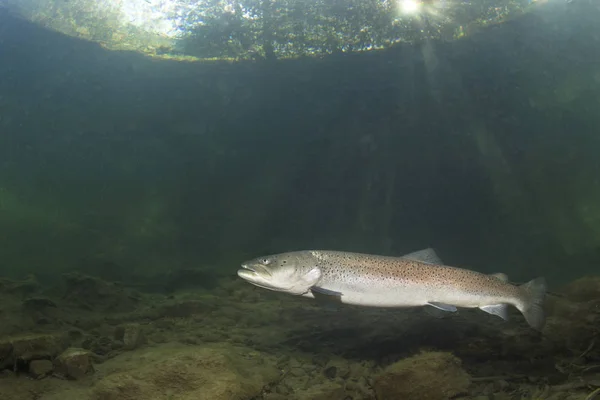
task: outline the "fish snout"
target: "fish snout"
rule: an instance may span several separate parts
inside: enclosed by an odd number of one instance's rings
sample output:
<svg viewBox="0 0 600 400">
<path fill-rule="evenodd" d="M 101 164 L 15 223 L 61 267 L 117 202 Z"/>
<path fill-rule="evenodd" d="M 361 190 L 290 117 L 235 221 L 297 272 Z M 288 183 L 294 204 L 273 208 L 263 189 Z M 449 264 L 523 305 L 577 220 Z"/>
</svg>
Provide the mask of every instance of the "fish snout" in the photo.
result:
<svg viewBox="0 0 600 400">
<path fill-rule="evenodd" d="M 257 271 L 248 264 L 243 264 L 241 265 L 242 269 L 247 270 L 252 272 L 256 272 Z"/>
<path fill-rule="evenodd" d="M 264 266 L 259 264 L 249 263 L 245 263 L 241 265 L 242 269 L 238 270 L 238 276 L 241 273 L 246 276 L 257 275 L 262 276 L 266 276 L 271 277 L 272 275 L 268 268 Z"/>
</svg>

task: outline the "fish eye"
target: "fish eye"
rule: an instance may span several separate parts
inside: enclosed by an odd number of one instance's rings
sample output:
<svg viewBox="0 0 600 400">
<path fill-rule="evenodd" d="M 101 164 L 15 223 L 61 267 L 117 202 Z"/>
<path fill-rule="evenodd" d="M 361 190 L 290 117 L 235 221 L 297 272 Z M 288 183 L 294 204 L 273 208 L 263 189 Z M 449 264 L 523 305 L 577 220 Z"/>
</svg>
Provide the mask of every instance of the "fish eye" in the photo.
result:
<svg viewBox="0 0 600 400">
<path fill-rule="evenodd" d="M 268 265 L 270 261 L 269 260 L 268 258 L 265 258 L 261 259 L 261 262 L 266 265 Z"/>
</svg>

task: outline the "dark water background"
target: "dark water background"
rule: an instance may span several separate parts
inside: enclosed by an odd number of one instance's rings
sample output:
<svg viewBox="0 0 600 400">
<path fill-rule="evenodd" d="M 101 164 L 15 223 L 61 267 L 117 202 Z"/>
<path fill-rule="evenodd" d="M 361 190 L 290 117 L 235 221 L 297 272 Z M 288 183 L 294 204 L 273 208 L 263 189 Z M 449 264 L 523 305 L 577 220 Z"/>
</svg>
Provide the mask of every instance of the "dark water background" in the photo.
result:
<svg viewBox="0 0 600 400">
<path fill-rule="evenodd" d="M 455 42 L 401 46 L 381 52 L 264 62 L 191 63 L 152 59 L 133 53 L 107 51 L 100 46 L 48 31 L 5 14 L 0 15 L 0 276 L 20 277 L 30 273 L 52 281 L 71 269 L 130 283 L 156 279 L 168 271 L 202 267 L 210 275 L 233 275 L 242 261 L 261 254 L 310 248 L 330 249 L 399 255 L 432 245 L 447 263 L 488 272 L 502 271 L 518 282 L 543 274 L 555 283 L 598 271 L 600 264 L 600 8 L 591 2 L 576 2 L 569 7 L 548 8 Z"/>
</svg>

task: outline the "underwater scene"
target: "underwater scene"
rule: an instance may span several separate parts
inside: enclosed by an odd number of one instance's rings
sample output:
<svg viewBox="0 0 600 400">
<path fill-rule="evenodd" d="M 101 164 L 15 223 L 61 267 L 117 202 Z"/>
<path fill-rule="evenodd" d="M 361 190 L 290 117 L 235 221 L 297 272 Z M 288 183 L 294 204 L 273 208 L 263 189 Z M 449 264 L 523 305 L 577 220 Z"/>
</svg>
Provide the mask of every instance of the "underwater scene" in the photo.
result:
<svg viewBox="0 0 600 400">
<path fill-rule="evenodd" d="M 0 400 L 600 400 L 600 0 L 0 0 Z"/>
</svg>

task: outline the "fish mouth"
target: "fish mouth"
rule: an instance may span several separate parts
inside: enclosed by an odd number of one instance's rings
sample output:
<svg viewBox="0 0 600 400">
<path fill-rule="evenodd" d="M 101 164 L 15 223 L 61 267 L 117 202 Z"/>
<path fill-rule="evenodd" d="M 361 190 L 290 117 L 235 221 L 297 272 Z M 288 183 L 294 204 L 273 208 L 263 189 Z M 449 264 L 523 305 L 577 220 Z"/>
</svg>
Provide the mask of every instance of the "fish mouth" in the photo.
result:
<svg viewBox="0 0 600 400">
<path fill-rule="evenodd" d="M 242 277 L 247 276 L 261 276 L 259 275 L 266 276 L 272 276 L 271 272 L 266 268 L 264 266 L 258 265 L 242 264 L 241 267 L 242 268 L 238 270 L 238 275 Z"/>
<path fill-rule="evenodd" d="M 251 271 L 252 272 L 256 272 L 256 269 L 252 267 L 247 264 L 242 264 L 241 266 L 243 270 Z"/>
<path fill-rule="evenodd" d="M 239 277 L 252 284 L 261 288 L 276 291 L 287 291 L 273 283 L 273 277 L 271 271 L 263 265 L 258 264 L 242 264 L 240 269 L 238 269 L 237 274 Z"/>
</svg>

